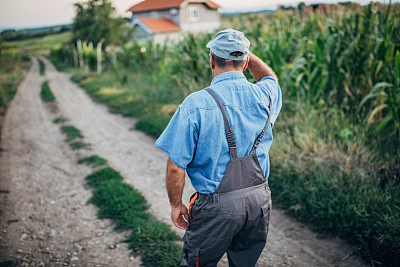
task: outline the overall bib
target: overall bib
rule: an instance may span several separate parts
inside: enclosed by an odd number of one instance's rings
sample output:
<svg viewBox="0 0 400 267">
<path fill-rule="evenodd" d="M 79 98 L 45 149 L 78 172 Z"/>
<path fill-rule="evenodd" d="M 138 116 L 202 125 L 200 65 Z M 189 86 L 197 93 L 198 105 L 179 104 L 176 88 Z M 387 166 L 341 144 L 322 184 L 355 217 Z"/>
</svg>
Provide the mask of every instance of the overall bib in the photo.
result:
<svg viewBox="0 0 400 267">
<path fill-rule="evenodd" d="M 192 196 L 189 207 L 189 218 L 188 227 L 183 238 L 184 244 L 183 248 L 184 266 L 216 266 L 223 255 L 227 251 L 229 265 L 238 267 L 255 266 L 260 255 L 266 243 L 269 223 L 271 203 L 270 190 L 256 154 L 256 150 L 270 124 L 272 111 L 271 106 L 271 101 L 269 97 L 269 115 L 268 120 L 255 142 L 249 155 L 238 158 L 235 138 L 222 103 L 216 93 L 209 88 L 205 90 L 213 97 L 222 113 L 231 158 L 226 171 L 216 192 L 212 194 L 206 194 L 196 193 Z"/>
</svg>

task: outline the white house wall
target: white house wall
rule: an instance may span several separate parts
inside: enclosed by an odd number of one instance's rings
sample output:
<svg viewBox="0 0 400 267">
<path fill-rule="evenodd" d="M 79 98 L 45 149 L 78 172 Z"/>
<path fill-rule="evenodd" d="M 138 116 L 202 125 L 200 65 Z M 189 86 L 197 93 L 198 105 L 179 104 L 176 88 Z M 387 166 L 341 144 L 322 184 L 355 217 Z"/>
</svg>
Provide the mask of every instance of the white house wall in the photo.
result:
<svg viewBox="0 0 400 267">
<path fill-rule="evenodd" d="M 173 33 L 158 33 L 153 35 L 153 41 L 158 44 L 164 44 L 167 40 L 174 43 L 182 39 L 182 36 L 180 32 L 175 32 Z"/>
<path fill-rule="evenodd" d="M 179 15 L 181 24 L 180 25 L 183 31 L 188 31 L 196 33 L 197 32 L 210 32 L 220 28 L 221 24 L 220 19 L 220 15 L 218 11 L 209 9 L 205 4 L 192 4 L 190 3 L 181 7 Z M 198 14 L 199 16 L 197 21 L 190 21 L 189 16 L 189 10 L 192 8 L 197 8 L 199 12 Z"/>
</svg>

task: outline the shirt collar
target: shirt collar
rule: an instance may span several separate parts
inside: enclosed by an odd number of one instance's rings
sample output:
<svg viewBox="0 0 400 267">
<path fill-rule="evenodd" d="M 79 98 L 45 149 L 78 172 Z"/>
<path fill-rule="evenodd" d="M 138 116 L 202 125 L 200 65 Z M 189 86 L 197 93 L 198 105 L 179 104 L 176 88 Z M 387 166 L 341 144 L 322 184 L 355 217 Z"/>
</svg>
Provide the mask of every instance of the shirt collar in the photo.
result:
<svg viewBox="0 0 400 267">
<path fill-rule="evenodd" d="M 244 79 L 246 78 L 243 73 L 244 72 L 238 71 L 228 71 L 230 72 L 225 72 L 217 76 L 212 80 L 211 85 L 213 85 L 219 82 L 221 82 L 227 80 L 239 79 L 244 78 Z"/>
</svg>

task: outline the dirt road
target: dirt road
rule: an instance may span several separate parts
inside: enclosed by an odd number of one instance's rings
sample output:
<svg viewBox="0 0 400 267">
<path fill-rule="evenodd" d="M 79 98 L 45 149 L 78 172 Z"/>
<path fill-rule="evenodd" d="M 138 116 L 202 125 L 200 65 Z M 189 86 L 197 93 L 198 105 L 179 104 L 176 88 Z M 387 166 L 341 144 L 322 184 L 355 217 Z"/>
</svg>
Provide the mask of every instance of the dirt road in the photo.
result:
<svg viewBox="0 0 400 267">
<path fill-rule="evenodd" d="M 1 212 L 0 229 L 0 263 L 9 260 L 18 262 L 19 266 L 48 266 L 139 266 L 140 260 L 132 257 L 127 248 L 121 241 L 127 233 L 117 233 L 113 231 L 110 221 L 96 219 L 96 207 L 86 204 L 92 193 L 84 188 L 84 177 L 93 170 L 88 167 L 77 165 L 77 160 L 84 155 L 95 154 L 106 159 L 111 167 L 120 172 L 127 182 L 140 191 L 151 205 L 151 210 L 158 218 L 171 225 L 169 218 L 170 213 L 164 182 L 165 169 L 167 157 L 154 146 L 155 139 L 133 129 L 135 120 L 108 113 L 106 107 L 92 102 L 83 90 L 70 81 L 68 74 L 57 72 L 52 64 L 45 58 L 46 72 L 45 77 L 39 76 L 37 59 L 33 59 L 33 64 L 26 78 L 22 83 L 15 98 L 11 104 L 4 121 L 1 147 L 0 170 L 0 208 Z M 355 248 L 349 246 L 337 238 L 320 239 L 305 226 L 287 216 L 281 210 L 273 209 L 272 218 L 267 245 L 259 262 L 259 266 L 365 266 L 354 254 Z M 52 122 L 56 116 L 62 116 L 68 119 L 70 124 L 81 130 L 86 142 L 90 144 L 91 151 L 73 152 L 64 141 L 65 137 L 61 134 L 59 125 Z M 41 100 L 39 95 L 41 83 L 46 79 L 57 100 L 58 111 L 51 111 Z M 188 200 L 193 189 L 187 181 L 183 199 Z M 218 266 L 228 266 L 225 258 Z"/>
</svg>

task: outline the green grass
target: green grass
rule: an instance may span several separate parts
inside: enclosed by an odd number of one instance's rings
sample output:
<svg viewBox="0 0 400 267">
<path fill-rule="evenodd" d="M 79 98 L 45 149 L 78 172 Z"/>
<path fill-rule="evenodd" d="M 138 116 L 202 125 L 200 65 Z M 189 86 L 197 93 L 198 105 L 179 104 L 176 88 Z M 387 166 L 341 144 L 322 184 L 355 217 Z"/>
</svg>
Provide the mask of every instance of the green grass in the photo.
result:
<svg viewBox="0 0 400 267">
<path fill-rule="evenodd" d="M 98 167 L 107 164 L 107 161 L 103 158 L 100 157 L 96 155 L 92 155 L 78 160 L 78 164 L 84 164 L 89 165 L 93 167 Z"/>
<path fill-rule="evenodd" d="M 70 142 L 71 141 L 79 138 L 83 138 L 83 136 L 79 129 L 71 125 L 61 126 L 61 130 L 67 137 L 66 142 Z"/>
<path fill-rule="evenodd" d="M 148 94 L 144 91 L 149 90 L 150 85 L 145 85 L 142 79 L 135 80 L 137 84 L 129 83 L 125 86 L 115 86 L 118 82 L 113 73 L 109 72 L 105 72 L 100 76 L 93 74 L 77 73 L 72 76 L 71 80 L 80 84 L 92 98 L 97 102 L 102 103 L 107 105 L 111 113 L 117 113 L 127 117 L 131 117 L 143 115 L 151 109 L 151 101 L 142 94 Z M 131 76 L 129 79 L 133 81 Z M 134 77 L 136 74 L 132 74 Z"/>
<path fill-rule="evenodd" d="M 66 122 L 69 120 L 63 117 L 59 117 L 55 119 L 54 120 L 53 122 L 57 124 L 61 124 Z"/>
<path fill-rule="evenodd" d="M 23 53 L 26 54 L 32 54 L 45 56 L 50 53 L 51 48 L 64 42 L 71 39 L 71 31 L 63 33 L 36 38 L 29 39 L 25 40 L 8 42 L 4 42 L 4 50 L 10 53 L 15 54 Z"/>
<path fill-rule="evenodd" d="M 114 180 L 121 181 L 124 179 L 123 178 L 118 172 L 113 169 L 109 167 L 105 167 L 91 174 L 85 178 L 86 180 L 88 185 L 93 187 L 97 187 L 101 182 L 109 180 Z"/>
<path fill-rule="evenodd" d="M 39 63 L 39 71 L 41 76 L 45 75 L 45 65 L 42 60 L 39 59 L 38 61 Z"/>
<path fill-rule="evenodd" d="M 30 58 L 26 56 L 19 54 L 13 54 L 5 52 L 2 52 L 0 59 L 0 116 L 4 115 L 9 104 L 15 95 L 19 84 L 27 73 L 27 71 L 31 64 Z"/>
<path fill-rule="evenodd" d="M 43 101 L 48 102 L 55 102 L 55 97 L 51 91 L 50 87 L 49 86 L 48 81 L 46 81 L 42 83 L 42 85 L 40 95 Z"/>
<path fill-rule="evenodd" d="M 89 144 L 86 143 L 81 141 L 75 141 L 70 143 L 70 146 L 73 150 L 77 150 L 89 147 Z"/>
<path fill-rule="evenodd" d="M 141 130 L 146 133 L 154 137 L 159 137 L 168 124 L 170 120 L 172 117 L 172 115 L 161 115 L 147 114 L 139 118 L 138 122 L 136 124 L 136 129 Z"/>
<path fill-rule="evenodd" d="M 131 234 L 126 241 L 135 255 L 140 255 L 144 266 L 178 266 L 182 265 L 181 247 L 175 243 L 180 237 L 165 224 L 159 221 L 151 214 L 147 212 L 149 206 L 143 196 L 137 191 L 129 185 L 121 182 L 122 178 L 120 174 L 108 167 L 95 172 L 87 177 L 87 184 L 94 187 L 94 192 L 90 202 L 99 207 L 98 214 L 100 218 L 105 218 L 112 219 L 116 225 L 116 229 L 126 229 L 131 230 Z"/>
</svg>

